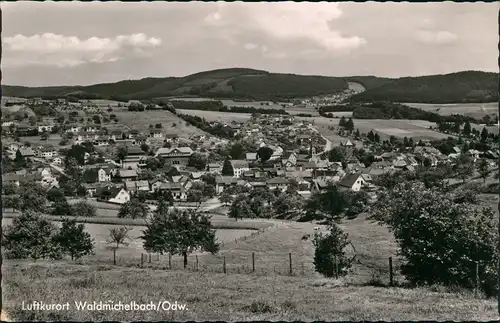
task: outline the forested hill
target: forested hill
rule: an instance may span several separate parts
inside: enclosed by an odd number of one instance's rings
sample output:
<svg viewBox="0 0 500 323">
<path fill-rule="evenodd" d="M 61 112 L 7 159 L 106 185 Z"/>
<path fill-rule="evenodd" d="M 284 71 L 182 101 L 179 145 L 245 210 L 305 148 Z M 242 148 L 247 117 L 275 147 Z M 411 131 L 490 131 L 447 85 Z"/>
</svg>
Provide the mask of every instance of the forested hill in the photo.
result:
<svg viewBox="0 0 500 323">
<path fill-rule="evenodd" d="M 2 86 L 3 96 L 18 97 L 44 97 L 48 98 L 69 96 L 81 99 L 112 99 L 120 101 L 148 99 L 177 96 L 191 96 L 223 98 L 267 100 L 282 100 L 342 92 L 348 88 L 347 82 L 343 78 L 318 76 L 306 76 L 290 74 L 280 74 L 259 70 L 240 68 L 229 68 L 197 73 L 184 77 L 146 78 L 139 80 L 129 80 L 111 83 L 81 86 L 33 87 L 11 86 L 6 85 Z"/>
<path fill-rule="evenodd" d="M 2 95 L 12 97 L 39 97 L 49 99 L 67 97 L 79 99 L 108 99 L 122 101 L 184 96 L 215 98 L 228 98 L 238 100 L 263 100 L 276 101 L 342 92 L 348 88 L 348 82 L 357 82 L 365 87 L 366 91 L 352 97 L 352 101 L 361 102 L 386 101 L 399 102 L 426 103 L 492 102 L 498 99 L 498 74 L 492 73 L 469 71 L 443 75 L 435 75 L 394 79 L 369 76 L 333 77 L 271 73 L 267 71 L 243 68 L 229 68 L 202 72 L 183 77 L 149 78 L 83 86 L 30 87 L 2 85 Z"/>
<path fill-rule="evenodd" d="M 400 78 L 379 86 L 369 88 L 364 92 L 351 97 L 351 101 L 360 102 L 388 101 L 397 102 L 420 103 L 475 103 L 494 102 L 498 101 L 499 79 L 498 73 L 492 73 L 476 71 L 466 71 L 450 74 Z"/>
</svg>

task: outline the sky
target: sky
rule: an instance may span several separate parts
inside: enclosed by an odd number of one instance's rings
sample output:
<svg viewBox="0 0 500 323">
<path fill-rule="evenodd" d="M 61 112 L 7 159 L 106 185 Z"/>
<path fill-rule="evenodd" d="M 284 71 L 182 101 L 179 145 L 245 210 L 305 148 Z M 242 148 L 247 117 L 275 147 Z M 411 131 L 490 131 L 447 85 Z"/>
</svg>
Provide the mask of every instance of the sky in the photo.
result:
<svg viewBox="0 0 500 323">
<path fill-rule="evenodd" d="M 266 70 L 270 72 L 333 76 L 371 75 L 383 77 L 397 77 L 452 73 L 463 70 L 477 70 L 498 72 L 498 19 L 499 5 L 495 3 L 372 3 L 305 3 L 283 2 L 276 3 L 212 2 L 132 2 L 69 2 L 20 2 L 2 3 L 2 83 L 10 85 L 40 86 L 59 85 L 83 85 L 149 77 L 183 76 L 198 72 L 221 68 L 242 67 Z"/>
</svg>

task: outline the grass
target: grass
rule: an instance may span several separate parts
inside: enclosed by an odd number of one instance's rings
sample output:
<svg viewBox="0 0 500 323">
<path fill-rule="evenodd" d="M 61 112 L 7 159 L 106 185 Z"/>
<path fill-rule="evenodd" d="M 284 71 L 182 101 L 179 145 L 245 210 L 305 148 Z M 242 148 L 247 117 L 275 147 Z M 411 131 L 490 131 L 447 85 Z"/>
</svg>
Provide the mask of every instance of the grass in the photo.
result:
<svg viewBox="0 0 500 323">
<path fill-rule="evenodd" d="M 310 241 L 302 240 L 303 235 L 314 231 L 316 224 L 281 221 L 269 221 L 273 226 L 251 233 L 240 230 L 218 230 L 217 235 L 222 244 L 220 252 L 216 255 L 202 254 L 189 256 L 187 270 L 182 270 L 182 259 L 177 256 L 172 257 L 172 270 L 168 268 L 166 256 L 152 257 L 151 263 L 145 259 L 145 269 L 133 268 L 140 264 L 139 245 L 119 249 L 117 255 L 120 267 L 111 266 L 112 253 L 103 242 L 98 248 L 97 255 L 80 262 L 50 262 L 4 261 L 4 307 L 11 318 L 21 320 L 147 320 L 164 319 L 181 321 L 192 320 L 326 320 L 497 320 L 496 301 L 477 298 L 468 293 L 450 293 L 440 288 L 425 288 L 409 289 L 367 286 L 367 284 L 385 286 L 388 281 L 388 257 L 394 257 L 395 282 L 403 282 L 397 271 L 396 243 L 387 228 L 368 221 L 364 214 L 355 219 L 342 221 L 341 226 L 348 234 L 355 248 L 356 258 L 351 274 L 338 280 L 322 278 L 313 268 L 314 247 Z M 187 304 L 188 311 L 165 312 L 147 311 L 91 311 L 29 312 L 20 310 L 21 301 L 29 302 L 35 300 L 49 303 L 83 301 L 147 302 L 165 300 Z M 93 224 L 87 228 L 98 239 L 105 239 L 108 226 Z M 289 276 L 289 254 L 292 254 L 293 275 Z M 234 221 L 220 215 L 213 217 L 214 221 Z M 131 236 L 140 235 L 140 227 L 134 227 Z M 232 223 L 252 222 L 262 224 L 263 220 L 245 220 Z M 252 273 L 252 252 L 255 256 L 255 273 Z M 224 258 L 226 262 L 227 274 L 222 273 Z"/>
<path fill-rule="evenodd" d="M 443 115 L 460 114 L 477 118 L 481 118 L 486 115 L 498 114 L 498 103 L 475 103 L 453 104 L 430 104 L 408 103 L 404 104 L 413 107 L 418 108 L 423 110 L 437 113 Z"/>
<path fill-rule="evenodd" d="M 162 110 L 158 111 L 154 111 L 133 112 L 125 111 L 114 111 L 120 122 L 126 125 L 132 129 L 143 131 L 149 129 L 149 124 L 154 124 L 161 123 L 165 129 L 169 132 L 175 133 L 179 135 L 179 137 L 184 137 L 188 138 L 192 135 L 208 135 L 200 129 L 190 125 L 186 125 L 186 122 L 170 112 Z"/>
<path fill-rule="evenodd" d="M 70 264 L 63 262 L 44 262 L 30 263 L 23 261 L 8 261 L 3 268 L 3 308 L 10 318 L 14 320 L 133 321 L 167 320 L 172 321 L 230 321 L 293 320 L 310 321 L 331 320 L 346 321 L 357 320 L 384 321 L 407 320 L 440 320 L 480 321 L 498 319 L 495 300 L 475 299 L 469 294 L 455 294 L 423 288 L 415 289 L 389 288 L 365 286 L 347 286 L 343 280 L 314 279 L 303 277 L 269 276 L 207 273 L 201 272 L 146 270 L 108 266 L 94 266 Z M 187 309 L 183 311 L 76 311 L 74 301 L 128 303 L 133 301 L 144 304 L 151 302 L 168 301 L 172 303 L 185 304 Z M 22 311 L 21 306 L 23 301 L 28 304 L 34 301 L 49 303 L 70 304 L 70 311 Z"/>
<path fill-rule="evenodd" d="M 420 120 L 392 120 L 370 119 L 354 119 L 355 128 L 359 129 L 361 133 L 367 133 L 373 129 L 377 129 L 388 137 L 392 135 L 398 136 L 402 138 L 405 136 L 417 139 L 423 139 L 427 138 L 434 139 L 441 139 L 450 136 L 429 129 L 429 126 L 437 126 L 433 123 Z M 232 121 L 245 122 L 251 118 L 251 114 L 237 113 L 229 113 L 213 111 L 189 110 L 177 110 L 181 113 L 195 115 L 210 121 L 222 121 L 228 123 Z M 331 119 L 318 116 L 316 117 L 296 117 L 297 120 L 305 120 L 310 122 L 314 121 L 314 125 L 326 136 L 332 136 L 327 131 L 329 126 L 337 126 L 341 118 L 333 118 Z M 340 138 L 331 137 L 332 142 L 340 141 Z M 405 131 L 402 135 L 402 131 Z"/>
</svg>

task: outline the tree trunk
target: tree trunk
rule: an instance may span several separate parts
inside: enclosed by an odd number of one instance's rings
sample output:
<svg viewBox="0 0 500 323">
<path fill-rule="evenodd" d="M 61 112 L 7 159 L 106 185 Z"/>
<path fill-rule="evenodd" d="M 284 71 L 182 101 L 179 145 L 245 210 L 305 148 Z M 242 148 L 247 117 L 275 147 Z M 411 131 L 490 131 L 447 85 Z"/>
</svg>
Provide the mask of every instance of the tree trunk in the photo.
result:
<svg viewBox="0 0 500 323">
<path fill-rule="evenodd" d="M 183 261 L 184 269 L 186 269 L 187 265 L 187 252 L 183 252 Z"/>
</svg>

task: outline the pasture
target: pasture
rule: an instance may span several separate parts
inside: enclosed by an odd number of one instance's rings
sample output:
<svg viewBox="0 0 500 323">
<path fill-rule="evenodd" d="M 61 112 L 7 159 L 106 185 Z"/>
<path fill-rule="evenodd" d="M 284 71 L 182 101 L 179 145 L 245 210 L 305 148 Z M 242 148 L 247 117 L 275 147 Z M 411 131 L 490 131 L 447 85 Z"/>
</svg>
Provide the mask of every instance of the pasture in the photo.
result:
<svg viewBox="0 0 500 323">
<path fill-rule="evenodd" d="M 204 131 L 188 124 L 185 121 L 168 111 L 162 110 L 160 111 L 155 110 L 151 111 L 138 112 L 126 111 L 116 111 L 114 112 L 120 121 L 120 123 L 127 125 L 131 129 L 142 131 L 149 129 L 150 124 L 154 125 L 158 123 L 161 123 L 166 132 L 175 133 L 179 135 L 179 137 L 188 137 L 192 135 L 207 135 Z"/>
<path fill-rule="evenodd" d="M 347 232 L 355 247 L 356 259 L 353 273 L 341 279 L 326 279 L 313 271 L 314 248 L 310 240 L 301 240 L 304 234 L 313 232 L 314 223 L 279 222 L 262 232 L 233 241 L 234 233 L 228 232 L 226 237 L 219 238 L 226 241 L 217 255 L 199 255 L 199 270 L 196 270 L 194 256 L 189 257 L 188 270 L 182 270 L 180 257 L 173 257 L 171 271 L 164 256 L 159 261 L 153 256 L 153 262 L 145 261 L 144 265 L 147 269 L 124 267 L 84 260 L 77 264 L 69 261 L 38 261 L 34 264 L 28 261 L 6 260 L 4 264 L 4 308 L 12 319 L 23 320 L 98 320 L 104 317 L 108 320 L 148 320 L 163 319 L 184 321 L 189 320 L 222 320 L 226 321 L 291 320 L 317 321 L 324 320 L 490 320 L 498 318 L 495 299 L 475 298 L 470 292 L 451 293 L 441 288 L 419 288 L 411 289 L 367 286 L 374 275 L 380 275 L 381 283 L 388 283 L 388 257 L 393 257 L 395 267 L 399 264 L 395 253 L 397 248 L 392 236 L 385 227 L 369 222 L 363 215 L 356 219 L 343 221 L 342 228 Z M 50 303 L 62 303 L 82 300 L 86 301 L 143 302 L 169 300 L 187 304 L 189 310 L 163 313 L 155 311 L 77 311 L 73 308 L 68 311 L 21 311 L 21 301 L 30 302 L 35 300 Z M 255 253 L 256 273 L 250 274 L 252 253 Z M 293 275 L 289 276 L 289 264 L 288 253 L 292 254 Z M 222 272 L 222 263 L 224 256 L 227 264 L 227 273 Z M 395 280 L 401 282 L 403 278 L 396 274 Z M 94 294 L 105 298 L 95 300 Z M 104 228 L 91 230 L 104 232 Z M 119 250 L 118 257 L 125 251 Z"/>
<path fill-rule="evenodd" d="M 402 103 L 408 106 L 421 109 L 426 111 L 433 112 L 445 116 L 445 115 L 458 114 L 464 115 L 476 118 L 481 118 L 486 115 L 498 115 L 498 103 L 474 103 L 452 104 L 434 104 L 412 103 Z"/>
</svg>

